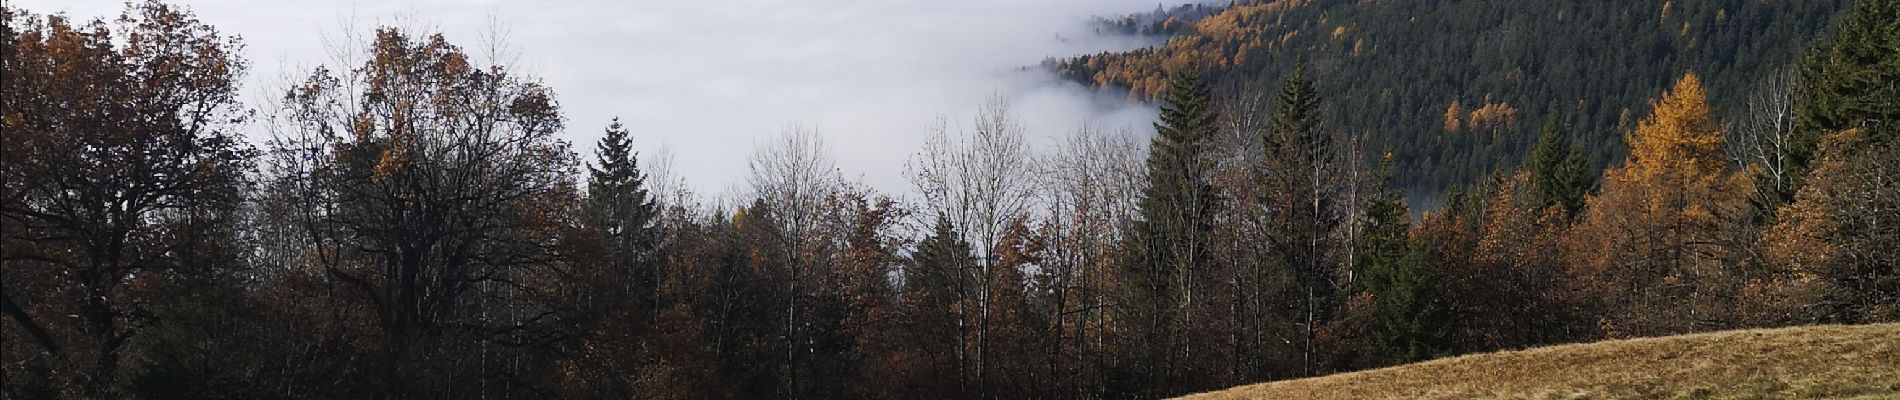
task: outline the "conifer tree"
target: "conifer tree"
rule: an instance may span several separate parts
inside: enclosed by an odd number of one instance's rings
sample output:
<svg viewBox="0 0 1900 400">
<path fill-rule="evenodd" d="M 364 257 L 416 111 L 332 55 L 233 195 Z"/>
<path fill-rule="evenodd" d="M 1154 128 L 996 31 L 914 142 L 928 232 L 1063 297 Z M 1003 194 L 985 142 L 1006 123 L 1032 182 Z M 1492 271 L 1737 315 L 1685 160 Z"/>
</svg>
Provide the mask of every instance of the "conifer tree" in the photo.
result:
<svg viewBox="0 0 1900 400">
<path fill-rule="evenodd" d="M 589 165 L 587 214 L 592 224 L 608 237 L 609 266 L 619 278 L 631 300 L 654 307 L 658 305 L 657 290 L 659 274 L 658 253 L 662 236 L 658 218 L 659 210 L 645 185 L 646 175 L 639 169 L 637 155 L 631 148 L 631 136 L 616 117 L 605 130 L 605 135 L 595 144 L 596 165 Z"/>
<path fill-rule="evenodd" d="M 1589 172 L 1582 150 L 1571 143 L 1560 124 L 1553 118 L 1544 128 L 1530 157 L 1528 168 L 1532 179 L 1533 201 L 1540 207 L 1559 205 L 1563 207 L 1567 215 L 1573 215 L 1581 209 L 1584 197 L 1593 184 L 1594 174 Z"/>
<path fill-rule="evenodd" d="M 925 365 L 917 369 L 918 375 L 931 376 L 913 390 L 942 398 L 968 398 L 974 389 L 973 356 L 963 344 L 972 334 L 971 316 L 965 312 L 973 309 L 977 280 L 973 278 L 976 261 L 970 244 L 947 216 L 941 214 L 936 218 L 932 232 L 917 244 L 911 258 L 911 267 L 903 273 L 902 306 L 910 316 L 908 341 Z"/>
<path fill-rule="evenodd" d="M 1268 243 L 1280 266 L 1290 270 L 1299 296 L 1305 336 L 1302 347 L 1304 374 L 1315 374 L 1313 359 L 1316 325 L 1326 319 L 1326 308 L 1318 303 L 1330 297 L 1335 288 L 1332 278 L 1335 271 L 1331 256 L 1336 231 L 1343 222 L 1338 209 L 1340 188 L 1339 151 L 1333 137 L 1322 129 L 1319 108 L 1319 97 L 1312 81 L 1306 79 L 1304 66 L 1300 66 L 1284 83 L 1279 95 L 1279 108 L 1269 124 L 1270 129 L 1263 141 L 1265 161 L 1262 173 L 1268 229 Z"/>
<path fill-rule="evenodd" d="M 1205 260 L 1207 250 L 1206 239 L 1217 204 L 1213 187 L 1207 178 L 1213 166 L 1207 154 L 1215 131 L 1216 116 L 1207 85 L 1199 74 L 1190 68 L 1173 75 L 1169 81 L 1148 160 L 1148 186 L 1139 205 L 1140 220 L 1135 223 L 1130 252 L 1133 259 L 1124 265 L 1126 282 L 1135 295 L 1133 311 L 1143 330 L 1143 357 L 1139 358 L 1153 389 L 1172 388 L 1178 374 L 1176 348 L 1182 345 L 1176 332 L 1181 308 L 1193 306 L 1193 273 Z"/>
<path fill-rule="evenodd" d="M 1387 153 L 1381 175 L 1381 191 L 1368 198 L 1360 222 L 1363 234 L 1358 251 L 1362 264 L 1365 289 L 1372 294 L 1373 339 L 1379 356 L 1388 364 L 1403 364 L 1427 359 L 1443 351 L 1446 333 L 1445 316 L 1436 291 L 1433 271 L 1427 267 L 1422 249 L 1414 248 L 1409 239 L 1411 216 L 1400 192 L 1382 188 L 1389 187 L 1391 156 Z"/>
<path fill-rule="evenodd" d="M 1795 97 L 1796 139 L 1799 161 L 1811 162 L 1789 204 L 1778 211 L 1778 223 L 1763 236 L 1764 253 L 1776 263 L 1811 277 L 1820 297 L 1803 301 L 1800 307 L 1818 321 L 1848 323 L 1900 321 L 1900 257 L 1892 250 L 1900 247 L 1900 230 L 1891 228 L 1900 216 L 1900 168 L 1893 168 L 1900 155 L 1900 73 L 1900 2 L 1885 0 L 1859 1 L 1853 12 L 1840 23 L 1832 37 L 1823 39 L 1803 66 L 1801 84 Z"/>
<path fill-rule="evenodd" d="M 1818 40 L 1814 50 L 1800 66 L 1800 85 L 1797 89 L 1795 109 L 1795 145 L 1792 157 L 1799 170 L 1804 170 L 1814 158 L 1821 139 L 1829 133 L 1856 127 L 1867 129 L 1871 140 L 1884 141 L 1893 139 L 1884 134 L 1900 123 L 1900 88 L 1900 2 L 1888 0 L 1861 0 L 1830 36 Z"/>
</svg>

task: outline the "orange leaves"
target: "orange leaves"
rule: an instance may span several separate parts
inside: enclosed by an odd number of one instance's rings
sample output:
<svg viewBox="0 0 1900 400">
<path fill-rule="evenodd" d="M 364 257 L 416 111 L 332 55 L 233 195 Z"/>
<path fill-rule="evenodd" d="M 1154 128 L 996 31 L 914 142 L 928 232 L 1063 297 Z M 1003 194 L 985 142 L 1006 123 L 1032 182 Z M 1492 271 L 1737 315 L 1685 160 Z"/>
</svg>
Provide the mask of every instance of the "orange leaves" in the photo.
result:
<svg viewBox="0 0 1900 400">
<path fill-rule="evenodd" d="M 1693 220 L 1705 220 L 1726 214 L 1733 209 L 1745 187 L 1732 187 L 1738 184 L 1725 161 L 1722 151 L 1723 139 L 1722 128 L 1715 122 L 1699 79 L 1693 74 L 1687 74 L 1668 92 L 1652 104 L 1653 109 L 1626 138 L 1630 148 L 1629 159 L 1624 167 L 1606 172 L 1605 197 L 1619 187 L 1641 194 L 1648 213 L 1674 213 Z"/>
<path fill-rule="evenodd" d="M 1453 100 L 1445 111 L 1443 129 L 1448 133 L 1456 133 L 1467 130 L 1474 133 L 1482 133 L 1496 135 L 1514 126 L 1518 112 L 1516 108 L 1507 103 L 1494 103 L 1488 95 L 1477 108 L 1466 112 L 1459 101 Z"/>
<path fill-rule="evenodd" d="M 1669 170 L 1681 170 L 1690 175 L 1707 176 L 1721 170 L 1725 165 L 1722 149 L 1722 127 L 1715 122 L 1703 88 L 1698 77 L 1691 72 L 1679 80 L 1674 88 L 1652 103 L 1652 113 L 1638 123 L 1637 129 L 1625 138 L 1630 146 L 1630 168 L 1636 173 L 1648 176 L 1655 176 Z"/>
<path fill-rule="evenodd" d="M 1263 3 L 1238 4 L 1196 21 L 1190 33 L 1172 37 L 1159 47 L 1140 49 L 1123 53 L 1106 53 L 1088 57 L 1077 66 L 1095 87 L 1122 85 L 1130 89 L 1129 97 L 1136 99 L 1152 99 L 1165 89 L 1161 78 L 1191 66 L 1209 70 L 1224 70 L 1239 67 L 1246 59 L 1261 57 L 1267 47 L 1287 45 L 1299 32 L 1299 26 L 1282 23 L 1278 19 L 1290 10 L 1306 6 L 1310 1 L 1283 0 Z M 1315 31 L 1322 35 L 1332 31 L 1350 37 L 1351 27 L 1342 27 L 1343 30 Z M 1180 24 L 1179 20 L 1169 19 L 1165 24 Z"/>
<path fill-rule="evenodd" d="M 1713 282 L 1734 282 L 1739 256 L 1736 245 L 1746 230 L 1748 179 L 1727 166 L 1722 153 L 1722 129 L 1714 120 L 1699 79 L 1689 73 L 1652 105 L 1653 109 L 1628 136 L 1630 158 L 1623 167 L 1606 171 L 1602 192 L 1588 199 L 1589 208 L 1578 226 L 1571 233 L 1571 244 L 1578 268 L 1608 288 L 1606 302 L 1622 316 L 1616 324 L 1640 334 L 1680 331 L 1683 319 L 1715 310 L 1699 309 L 1695 299 L 1704 299 L 1704 293 L 1733 289 L 1737 286 Z"/>
<path fill-rule="evenodd" d="M 1795 202 L 1778 210 L 1779 223 L 1763 234 L 1762 245 L 1770 262 L 1790 267 L 1797 271 L 1813 271 L 1833 261 L 1840 251 L 1829 239 L 1843 230 L 1842 222 L 1832 214 L 1842 211 L 1837 209 L 1843 186 L 1852 184 L 1842 179 L 1820 179 L 1805 186 L 1797 193 Z M 1846 174 L 1851 167 L 1843 155 L 1844 150 L 1863 142 L 1865 138 L 1861 130 L 1849 130 L 1828 135 L 1821 144 L 1823 157 L 1817 161 L 1812 172 L 1815 177 L 1839 177 Z"/>
<path fill-rule="evenodd" d="M 394 142 L 383 149 L 378 157 L 372 171 L 371 179 L 380 182 L 387 181 L 403 171 L 409 163 L 407 155 L 405 142 Z"/>
<path fill-rule="evenodd" d="M 1446 133 L 1456 133 L 1462 130 L 1464 124 L 1462 124 L 1464 113 L 1461 103 L 1459 101 L 1453 100 L 1447 108 L 1444 114 L 1443 128 Z"/>
<path fill-rule="evenodd" d="M 1514 126 L 1518 109 L 1506 103 L 1491 103 L 1488 98 L 1481 107 L 1472 111 L 1468 116 L 1467 123 L 1467 128 L 1475 132 L 1495 135 Z"/>
</svg>

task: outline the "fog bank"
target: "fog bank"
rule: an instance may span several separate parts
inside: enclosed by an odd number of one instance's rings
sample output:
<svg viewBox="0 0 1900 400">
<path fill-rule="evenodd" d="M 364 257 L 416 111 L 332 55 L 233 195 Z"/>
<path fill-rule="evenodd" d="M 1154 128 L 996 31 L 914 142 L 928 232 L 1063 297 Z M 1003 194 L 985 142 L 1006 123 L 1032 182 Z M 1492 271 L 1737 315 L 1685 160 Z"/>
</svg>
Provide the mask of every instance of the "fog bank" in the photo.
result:
<svg viewBox="0 0 1900 400">
<path fill-rule="evenodd" d="M 203 0 L 179 2 L 225 33 L 243 35 L 253 65 L 244 87 L 247 103 L 259 108 L 282 77 L 301 75 L 308 66 L 328 62 L 324 41 L 380 24 L 434 27 L 465 47 L 477 48 L 493 26 L 501 26 L 525 70 L 541 77 L 556 90 L 569 121 L 565 136 L 585 158 L 609 119 L 618 115 L 634 134 L 635 147 L 650 156 L 663 147 L 672 152 L 673 170 L 704 194 L 743 180 L 751 148 L 792 124 L 817 129 L 831 146 L 844 173 L 888 192 L 908 191 L 901 168 L 938 115 L 965 124 L 986 98 L 999 92 L 1008 98 L 1040 148 L 1087 120 L 1106 127 L 1129 125 L 1144 131 L 1154 109 L 1090 91 L 1030 67 L 1048 57 L 1133 48 L 1148 44 L 1135 38 L 1092 35 L 1087 18 L 1154 10 L 1156 2 L 1129 0 L 1024 0 L 570 1 L 429 0 L 402 2 Z M 118 15 L 123 0 L 17 0 L 8 4 L 38 13 L 65 12 L 76 19 Z"/>
</svg>

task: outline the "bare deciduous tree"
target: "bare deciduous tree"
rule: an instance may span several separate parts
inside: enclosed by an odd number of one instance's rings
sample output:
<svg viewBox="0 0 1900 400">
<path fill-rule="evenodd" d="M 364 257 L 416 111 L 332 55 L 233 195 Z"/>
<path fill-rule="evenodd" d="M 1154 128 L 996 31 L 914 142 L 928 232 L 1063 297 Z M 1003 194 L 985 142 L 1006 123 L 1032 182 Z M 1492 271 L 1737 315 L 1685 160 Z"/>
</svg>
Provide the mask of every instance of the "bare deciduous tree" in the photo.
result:
<svg viewBox="0 0 1900 400">
<path fill-rule="evenodd" d="M 841 180 L 825 143 L 815 130 L 794 126 L 781 133 L 771 144 L 759 147 L 752 155 L 748 183 L 755 200 L 768 208 L 778 225 L 775 232 L 785 253 L 786 282 L 785 322 L 787 395 L 795 400 L 800 395 L 799 366 L 800 347 L 810 345 L 800 337 L 800 301 L 811 288 L 805 281 L 811 278 L 806 270 L 815 266 L 813 246 L 819 244 L 814 237 L 822 222 L 822 206 L 836 194 Z"/>
<path fill-rule="evenodd" d="M 1798 85 L 1796 71 L 1785 70 L 1764 77 L 1747 97 L 1746 109 L 1736 127 L 1728 130 L 1725 151 L 1738 170 L 1760 174 L 1755 200 L 1768 207 L 1765 212 L 1773 212 L 1772 206 L 1792 197 L 1794 184 L 1792 152 L 1795 145 L 1794 90 Z"/>
<path fill-rule="evenodd" d="M 1145 180 L 1143 140 L 1128 129 L 1106 130 L 1085 124 L 1064 138 L 1059 151 L 1046 157 L 1039 170 L 1044 187 L 1040 192 L 1049 255 L 1044 264 L 1045 295 L 1052 298 L 1047 311 L 1051 338 L 1050 374 L 1059 380 L 1050 397 L 1083 397 L 1102 391 L 1102 371 L 1090 368 L 1107 364 L 1100 356 L 1108 352 L 1109 310 L 1116 300 L 1117 283 L 1113 281 L 1117 247 L 1135 214 Z"/>
<path fill-rule="evenodd" d="M 976 282 L 974 297 L 976 314 L 972 331 L 975 351 L 967 360 L 973 364 L 975 382 L 983 382 L 986 377 L 986 359 L 989 343 L 990 306 L 996 280 L 997 246 L 1003 239 L 1011 222 L 1030 213 L 1037 188 L 1034 160 L 1025 139 L 1024 128 L 1010 112 L 1006 99 L 997 93 L 978 111 L 972 131 L 952 133 L 946 120 L 942 119 L 927 137 L 924 147 L 910 162 L 909 171 L 912 182 L 924 197 L 928 217 L 944 217 L 960 228 L 967 241 L 973 245 L 977 262 L 969 271 L 967 279 Z"/>
</svg>

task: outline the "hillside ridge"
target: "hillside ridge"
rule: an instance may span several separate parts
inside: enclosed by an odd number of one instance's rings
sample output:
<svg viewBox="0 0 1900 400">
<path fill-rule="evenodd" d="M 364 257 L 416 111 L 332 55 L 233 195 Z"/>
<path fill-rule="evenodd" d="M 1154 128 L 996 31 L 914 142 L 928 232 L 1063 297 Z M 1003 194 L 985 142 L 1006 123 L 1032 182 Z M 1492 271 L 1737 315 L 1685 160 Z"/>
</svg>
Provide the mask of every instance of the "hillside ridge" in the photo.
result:
<svg viewBox="0 0 1900 400">
<path fill-rule="evenodd" d="M 1857 398 L 1900 398 L 1900 324 L 1836 325 L 1743 330 L 1562 345 L 1445 358 L 1406 365 L 1311 378 L 1263 383 L 1181 397 L 1194 400 L 1297 398 L 1323 399 L 1372 398 Z"/>
<path fill-rule="evenodd" d="M 1743 0 L 1643 0 L 1624 2 L 1478 0 L 1470 1 L 1413 0 L 1372 2 L 1337 0 L 1277 0 L 1237 3 L 1179 29 L 1162 46 L 1052 60 L 1044 65 L 1068 80 L 1146 100 L 1159 93 L 1168 74 L 1189 67 L 1205 70 L 1228 95 L 1274 90 L 1295 64 L 1304 64 L 1315 79 L 1332 131 L 1368 138 L 1369 149 L 1388 148 L 1396 153 L 1395 180 L 1415 195 L 1434 199 L 1438 193 L 1516 168 L 1527 155 L 1541 127 L 1549 120 L 1565 124 L 1596 169 L 1615 164 L 1625 156 L 1622 138 L 1649 108 L 1647 103 L 1683 73 L 1698 73 L 1709 83 L 1711 103 L 1722 118 L 1732 120 L 1746 111 L 1748 98 L 1766 78 L 1788 70 L 1808 52 L 1808 43 L 1847 9 L 1845 1 L 1767 2 Z"/>
</svg>

